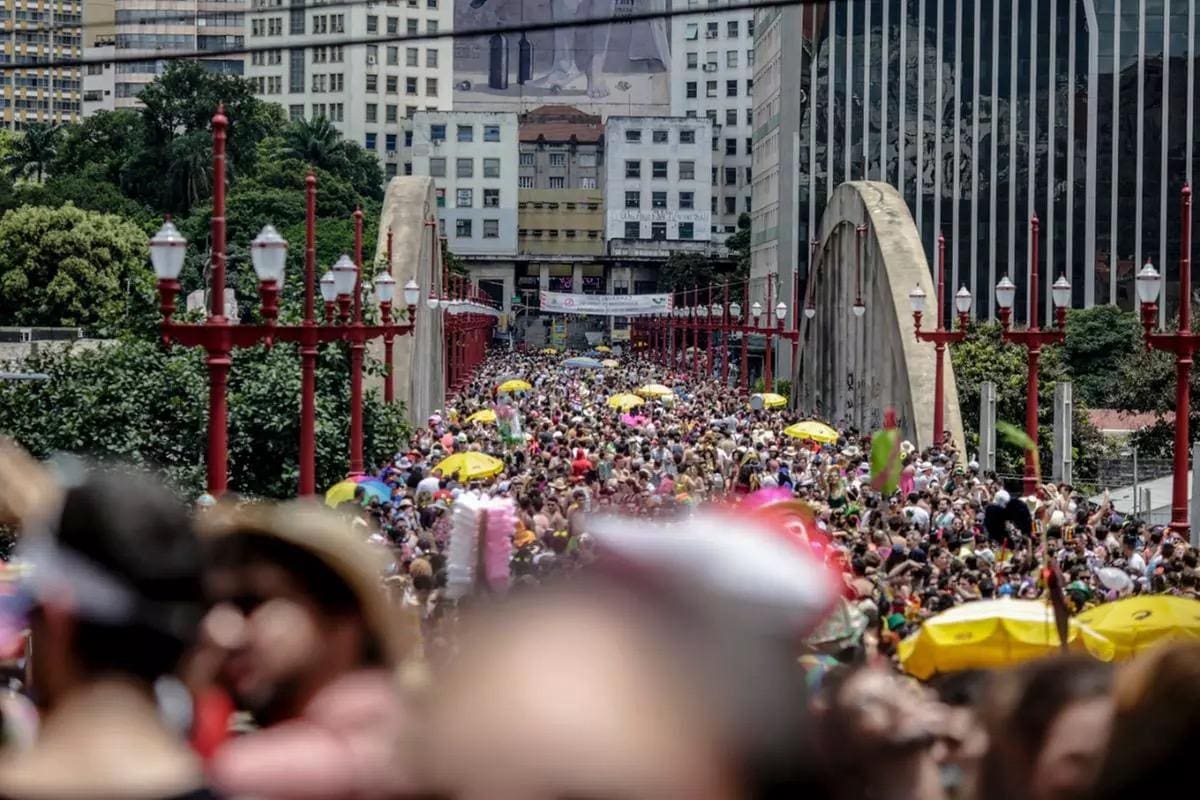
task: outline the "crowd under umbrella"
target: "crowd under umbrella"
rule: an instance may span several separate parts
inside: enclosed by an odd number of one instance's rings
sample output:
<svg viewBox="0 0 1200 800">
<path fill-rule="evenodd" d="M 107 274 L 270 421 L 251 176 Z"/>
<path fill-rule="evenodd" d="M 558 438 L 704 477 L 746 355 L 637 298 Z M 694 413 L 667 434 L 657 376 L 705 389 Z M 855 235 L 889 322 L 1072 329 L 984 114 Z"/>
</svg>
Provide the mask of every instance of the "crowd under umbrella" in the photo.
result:
<svg viewBox="0 0 1200 800">
<path fill-rule="evenodd" d="M 827 424 L 813 420 L 806 420 L 794 424 L 784 429 L 783 434 L 798 439 L 815 441 L 821 444 L 835 444 L 839 438 L 838 432 Z"/>
<path fill-rule="evenodd" d="M 577 356 L 564 360 L 563 366 L 573 369 L 599 369 L 603 368 L 603 364 L 597 359 L 585 356 Z"/>
</svg>

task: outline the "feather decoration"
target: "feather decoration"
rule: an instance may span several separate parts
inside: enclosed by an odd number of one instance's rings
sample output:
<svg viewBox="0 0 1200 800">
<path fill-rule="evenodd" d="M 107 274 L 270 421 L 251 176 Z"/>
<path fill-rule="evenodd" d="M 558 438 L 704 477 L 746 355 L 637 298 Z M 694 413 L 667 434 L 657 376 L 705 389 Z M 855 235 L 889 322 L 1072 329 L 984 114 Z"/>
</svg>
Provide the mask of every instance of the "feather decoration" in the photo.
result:
<svg viewBox="0 0 1200 800">
<path fill-rule="evenodd" d="M 479 589 L 499 592 L 507 588 L 513 536 L 516 521 L 515 510 L 510 498 L 479 498 L 465 493 L 455 501 L 449 544 L 447 550 L 447 596 L 452 599 L 460 599 Z"/>
</svg>

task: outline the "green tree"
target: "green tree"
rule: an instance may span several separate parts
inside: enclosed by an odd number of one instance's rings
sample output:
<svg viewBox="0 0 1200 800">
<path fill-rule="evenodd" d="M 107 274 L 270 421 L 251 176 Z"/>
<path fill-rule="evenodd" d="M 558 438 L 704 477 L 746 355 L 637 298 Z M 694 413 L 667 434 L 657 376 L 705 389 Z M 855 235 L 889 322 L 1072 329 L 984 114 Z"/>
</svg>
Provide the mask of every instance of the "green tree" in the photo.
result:
<svg viewBox="0 0 1200 800">
<path fill-rule="evenodd" d="M 50 168 L 51 175 L 66 177 L 87 174 L 93 179 L 100 179 L 127 190 L 127 171 L 145 146 L 143 126 L 139 110 L 122 109 L 115 111 L 99 111 L 76 124 L 65 126 L 63 137 Z"/>
<path fill-rule="evenodd" d="M 737 231 L 729 236 L 725 241 L 726 246 L 735 260 L 734 279 L 743 281 L 750 275 L 751 219 L 749 214 L 744 213 L 739 216 L 737 224 Z"/>
<path fill-rule="evenodd" d="M 158 470 L 173 487 L 193 497 L 204 489 L 207 412 L 207 380 L 202 351 L 175 347 L 167 351 L 149 340 L 130 340 L 104 347 L 45 350 L 29 359 L 24 368 L 49 374 L 50 381 L 0 384 L 0 427 L 40 458 L 62 450 L 104 460 L 118 460 Z M 260 348 L 237 351 L 229 389 L 230 489 L 250 496 L 294 497 L 298 478 L 298 404 L 300 381 L 298 354 L 292 345 L 279 345 L 270 351 Z M 317 481 L 322 489 L 343 478 L 348 468 L 348 360 L 343 347 L 324 347 L 318 364 Z M 368 392 L 364 405 L 365 455 L 372 464 L 390 458 L 408 435 L 401 405 L 383 405 L 376 392 Z M 381 365 L 369 360 L 368 369 L 377 373 Z"/>
<path fill-rule="evenodd" d="M 137 226 L 117 216 L 81 210 L 70 204 L 55 208 L 28 206 L 9 211 L 0 220 L 0 318 L 22 325 L 56 325 L 92 327 L 104 335 L 143 324 L 153 310 L 153 277 L 148 261 L 146 236 Z"/>
<path fill-rule="evenodd" d="M 40 184 L 46 175 L 49 166 L 56 156 L 59 143 L 62 138 L 62 128 L 56 124 L 36 122 L 27 125 L 21 136 L 11 143 L 9 151 L 5 157 L 5 163 L 12 175 L 17 178 L 32 178 Z"/>
<path fill-rule="evenodd" d="M 1074 383 L 1076 398 L 1093 407 L 1107 408 L 1114 405 L 1117 388 L 1114 378 L 1123 360 L 1142 349 L 1140 327 L 1136 313 L 1108 305 L 1070 312 L 1067 319 L 1065 340 L 1062 347 L 1062 362 Z"/>
</svg>

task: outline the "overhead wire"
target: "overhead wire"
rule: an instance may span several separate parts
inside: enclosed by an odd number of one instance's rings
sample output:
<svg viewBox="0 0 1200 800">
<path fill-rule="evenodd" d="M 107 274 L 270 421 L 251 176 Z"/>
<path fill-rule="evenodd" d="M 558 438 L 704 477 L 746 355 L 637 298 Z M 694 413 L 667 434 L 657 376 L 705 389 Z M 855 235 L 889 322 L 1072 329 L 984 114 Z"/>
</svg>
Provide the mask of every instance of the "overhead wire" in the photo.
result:
<svg viewBox="0 0 1200 800">
<path fill-rule="evenodd" d="M 334 46 L 349 47 L 483 37 L 498 34 L 534 33 L 569 28 L 584 28 L 692 16 L 706 16 L 806 4 L 812 4 L 812 0 L 749 0 L 702 8 L 668 9 L 609 16 L 596 16 L 573 19 L 513 23 L 505 25 L 410 34 L 386 34 L 382 36 L 347 36 L 339 38 L 308 38 L 298 41 L 289 38 L 286 44 L 281 42 L 157 54 L 144 52 L 137 54 L 66 58 L 18 64 L 14 63 L 0 64 L 0 72 L 83 67 L 90 65 L 207 59 L 264 52 Z M 365 4 L 366 0 L 341 0 L 347 4 Z M 310 5 L 305 8 L 330 8 L 333 4 L 318 6 Z M 818 0 L 823 5 L 831 0 Z M 286 11 L 286 7 L 279 7 L 279 12 Z"/>
</svg>

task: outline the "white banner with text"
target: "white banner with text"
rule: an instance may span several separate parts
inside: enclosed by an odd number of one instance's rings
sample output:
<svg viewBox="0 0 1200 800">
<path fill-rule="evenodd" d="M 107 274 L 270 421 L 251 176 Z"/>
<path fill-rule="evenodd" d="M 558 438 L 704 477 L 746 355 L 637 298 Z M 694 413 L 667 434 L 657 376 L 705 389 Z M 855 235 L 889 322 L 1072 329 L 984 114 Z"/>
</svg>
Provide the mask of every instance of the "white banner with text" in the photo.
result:
<svg viewBox="0 0 1200 800">
<path fill-rule="evenodd" d="M 543 291 L 539 293 L 540 303 L 540 310 L 544 312 L 609 316 L 631 316 L 663 314 L 673 310 L 673 296 L 668 294 L 610 295 L 583 294 Z"/>
</svg>

